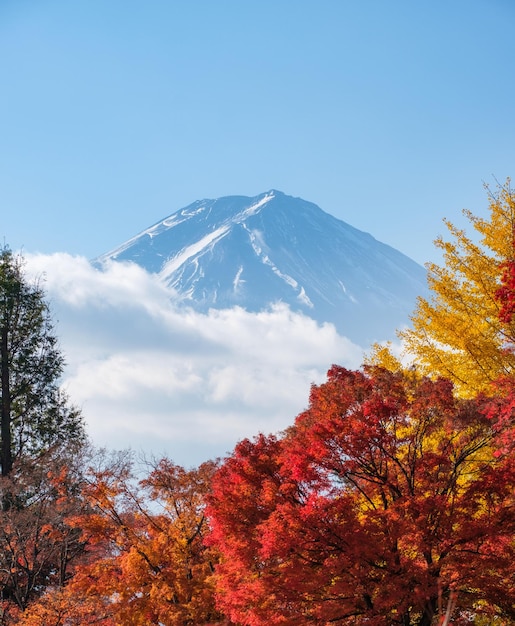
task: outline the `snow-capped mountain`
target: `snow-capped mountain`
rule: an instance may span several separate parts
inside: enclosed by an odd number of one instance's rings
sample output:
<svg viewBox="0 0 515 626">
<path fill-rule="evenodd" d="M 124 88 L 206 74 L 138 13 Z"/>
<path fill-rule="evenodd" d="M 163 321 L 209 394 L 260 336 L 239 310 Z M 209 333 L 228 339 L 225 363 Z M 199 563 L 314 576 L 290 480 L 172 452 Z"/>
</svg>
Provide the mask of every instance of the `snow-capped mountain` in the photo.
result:
<svg viewBox="0 0 515 626">
<path fill-rule="evenodd" d="M 273 190 L 255 197 L 233 196 L 198 201 L 172 214 L 95 261 L 101 265 L 110 260 L 131 261 L 160 276 L 167 285 L 175 290 L 184 303 L 198 310 L 219 309 L 238 305 L 250 311 L 259 311 L 276 302 L 282 302 L 320 322 L 333 322 L 340 333 L 361 344 L 394 337 L 396 329 L 408 322 L 409 315 L 414 309 L 416 297 L 427 293 L 425 269 L 398 251 L 326 213 L 315 204 Z"/>
</svg>

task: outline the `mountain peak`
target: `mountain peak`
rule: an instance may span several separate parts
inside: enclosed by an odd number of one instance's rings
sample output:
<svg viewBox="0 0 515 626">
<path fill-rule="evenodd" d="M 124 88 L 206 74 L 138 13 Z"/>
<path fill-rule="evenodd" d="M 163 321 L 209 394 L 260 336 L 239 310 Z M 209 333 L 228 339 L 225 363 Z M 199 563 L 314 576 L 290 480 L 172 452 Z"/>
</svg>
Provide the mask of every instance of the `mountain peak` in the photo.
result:
<svg viewBox="0 0 515 626">
<path fill-rule="evenodd" d="M 426 294 L 425 270 L 406 256 L 325 212 L 315 204 L 272 189 L 255 197 L 233 196 L 197 201 L 173 213 L 97 260 L 101 264 L 108 260 L 131 261 L 158 275 L 182 302 L 200 311 L 240 306 L 250 311 L 259 311 L 276 302 L 282 302 L 320 322 L 333 322 L 339 332 L 362 344 L 394 337 L 395 329 L 406 323 L 418 296 Z"/>
</svg>

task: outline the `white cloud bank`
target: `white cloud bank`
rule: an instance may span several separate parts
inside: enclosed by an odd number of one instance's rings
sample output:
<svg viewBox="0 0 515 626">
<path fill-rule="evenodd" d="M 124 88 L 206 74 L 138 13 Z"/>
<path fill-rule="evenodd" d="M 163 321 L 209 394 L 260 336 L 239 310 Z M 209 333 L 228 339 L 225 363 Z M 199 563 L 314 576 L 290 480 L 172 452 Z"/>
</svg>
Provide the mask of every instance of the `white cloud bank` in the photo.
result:
<svg viewBox="0 0 515 626">
<path fill-rule="evenodd" d="M 134 265 L 112 263 L 105 272 L 94 269 L 86 259 L 63 254 L 26 256 L 28 274 L 44 278 L 43 286 L 56 321 L 56 333 L 67 362 L 64 386 L 72 401 L 82 409 L 93 444 L 119 449 L 127 447 L 158 456 L 166 454 L 179 463 L 190 466 L 230 452 L 238 440 L 264 432 L 277 432 L 290 425 L 297 414 L 307 406 L 310 384 L 324 381 L 328 368 L 334 363 L 353 368 L 360 366 L 364 350 L 338 334 L 332 325 L 319 326 L 312 320 L 279 305 L 257 315 L 238 308 L 202 314 L 176 307 L 170 299 L 170 292 L 153 276 Z"/>
</svg>

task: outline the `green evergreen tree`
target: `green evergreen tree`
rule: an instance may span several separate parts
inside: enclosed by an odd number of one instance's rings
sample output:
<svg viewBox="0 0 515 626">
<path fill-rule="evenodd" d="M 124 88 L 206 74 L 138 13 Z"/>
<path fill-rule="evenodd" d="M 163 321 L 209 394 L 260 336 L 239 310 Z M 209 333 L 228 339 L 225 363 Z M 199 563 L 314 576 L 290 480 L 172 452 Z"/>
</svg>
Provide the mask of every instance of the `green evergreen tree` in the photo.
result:
<svg viewBox="0 0 515 626">
<path fill-rule="evenodd" d="M 1 379 L 0 460 L 2 477 L 10 476 L 14 463 L 21 458 L 35 458 L 53 446 L 85 443 L 86 438 L 81 413 L 69 404 L 65 394 L 60 390 L 59 380 L 63 371 L 64 362 L 54 331 L 49 308 L 45 300 L 45 294 L 38 281 L 30 282 L 24 272 L 24 263 L 21 255 L 15 255 L 6 246 L 0 252 L 0 365 Z"/>
</svg>

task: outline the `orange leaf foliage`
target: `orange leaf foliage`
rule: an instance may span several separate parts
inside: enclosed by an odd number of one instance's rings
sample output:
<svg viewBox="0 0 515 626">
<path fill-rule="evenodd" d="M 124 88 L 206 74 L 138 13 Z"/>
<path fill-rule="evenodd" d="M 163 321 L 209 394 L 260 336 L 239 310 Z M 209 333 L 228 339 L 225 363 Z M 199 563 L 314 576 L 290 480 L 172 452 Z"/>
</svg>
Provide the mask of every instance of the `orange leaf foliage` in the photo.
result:
<svg viewBox="0 0 515 626">
<path fill-rule="evenodd" d="M 39 604 L 31 607 L 20 623 L 31 626 L 43 618 L 56 625 L 99 623 L 106 626 L 121 624 L 129 626 L 215 624 L 221 617 L 214 607 L 214 592 L 211 579 L 216 556 L 213 549 L 204 546 L 203 539 L 207 531 L 203 500 L 216 464 L 209 462 L 189 472 L 164 458 L 153 467 L 148 477 L 137 482 L 132 478 L 129 465 L 121 463 L 93 472 L 84 494 L 93 510 L 89 515 L 75 517 L 73 525 L 81 529 L 83 537 L 90 547 L 89 557 L 86 562 L 76 567 L 74 575 L 64 590 L 57 590 L 44 596 Z"/>
</svg>

